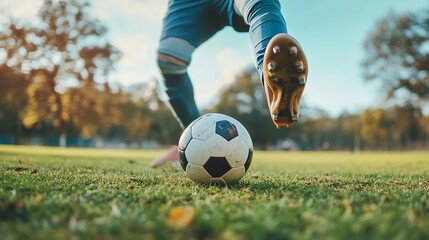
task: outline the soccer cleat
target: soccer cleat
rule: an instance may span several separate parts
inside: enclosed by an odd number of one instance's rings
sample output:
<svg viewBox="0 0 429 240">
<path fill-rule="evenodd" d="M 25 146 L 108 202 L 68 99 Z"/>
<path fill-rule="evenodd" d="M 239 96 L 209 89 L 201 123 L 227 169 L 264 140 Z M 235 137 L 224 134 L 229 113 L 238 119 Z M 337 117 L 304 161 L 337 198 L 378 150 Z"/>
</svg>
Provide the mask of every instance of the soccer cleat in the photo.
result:
<svg viewBox="0 0 429 240">
<path fill-rule="evenodd" d="M 287 34 L 283 33 L 275 36 L 271 39 L 266 49 L 263 64 L 263 72 L 264 84 L 268 105 L 273 123 L 279 128 L 283 126 L 292 127 L 294 122 L 298 121 L 299 109 L 300 100 L 305 86 L 307 82 L 308 70 L 308 65 L 306 57 L 300 45 L 294 38 Z"/>
</svg>

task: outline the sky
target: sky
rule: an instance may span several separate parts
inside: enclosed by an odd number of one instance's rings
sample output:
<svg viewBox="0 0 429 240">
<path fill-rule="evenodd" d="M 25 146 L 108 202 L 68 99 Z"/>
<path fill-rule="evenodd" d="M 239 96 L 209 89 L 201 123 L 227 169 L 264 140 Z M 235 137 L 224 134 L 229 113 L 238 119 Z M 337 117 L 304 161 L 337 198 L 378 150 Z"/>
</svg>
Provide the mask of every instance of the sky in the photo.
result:
<svg viewBox="0 0 429 240">
<path fill-rule="evenodd" d="M 287 24 L 288 32 L 298 40 L 306 53 L 309 65 L 308 81 L 302 99 L 308 106 L 323 109 L 334 116 L 347 112 L 356 113 L 368 107 L 377 107 L 383 100 L 379 84 L 364 81 L 362 76 L 363 70 L 360 64 L 364 58 L 363 42 L 376 23 L 390 11 L 403 13 L 429 7 L 429 0 L 281 0 L 282 8 Z M 122 58 L 109 78 L 110 82 L 129 86 L 162 78 L 156 65 L 156 51 L 161 30 L 162 19 L 167 7 L 168 0 L 92 0 L 91 15 L 100 20 L 108 29 L 107 39 L 122 52 Z M 235 76 L 247 68 L 255 66 L 253 53 L 248 34 L 235 32 L 231 27 L 226 27 L 195 51 L 188 69 L 193 82 L 197 106 L 204 107 L 210 105 L 221 88 L 234 80 Z M 0 0 L 0 16 L 10 16 L 31 20 L 36 14 L 43 0 Z M 0 23 L 5 19 L 0 17 Z"/>
</svg>

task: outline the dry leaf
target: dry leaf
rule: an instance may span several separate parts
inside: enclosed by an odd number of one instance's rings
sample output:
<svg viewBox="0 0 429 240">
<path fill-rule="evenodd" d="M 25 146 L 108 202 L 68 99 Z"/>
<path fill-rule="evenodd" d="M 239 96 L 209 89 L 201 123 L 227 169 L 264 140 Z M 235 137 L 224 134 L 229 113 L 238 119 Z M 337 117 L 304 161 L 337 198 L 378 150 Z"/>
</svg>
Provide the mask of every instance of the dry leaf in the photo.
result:
<svg viewBox="0 0 429 240">
<path fill-rule="evenodd" d="M 182 228 L 187 226 L 192 223 L 192 222 L 195 218 L 195 211 L 193 207 L 187 206 L 180 206 L 182 207 L 177 207 L 172 209 L 169 213 L 168 218 L 168 223 L 172 226 L 179 228 Z"/>
</svg>

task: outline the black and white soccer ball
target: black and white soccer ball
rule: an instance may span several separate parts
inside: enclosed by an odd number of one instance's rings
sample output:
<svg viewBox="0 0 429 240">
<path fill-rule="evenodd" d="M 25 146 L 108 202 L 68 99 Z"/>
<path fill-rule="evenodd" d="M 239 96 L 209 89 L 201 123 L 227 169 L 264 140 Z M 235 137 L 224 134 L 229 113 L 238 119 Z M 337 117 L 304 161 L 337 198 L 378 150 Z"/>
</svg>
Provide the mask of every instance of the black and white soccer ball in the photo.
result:
<svg viewBox="0 0 429 240">
<path fill-rule="evenodd" d="M 181 166 L 189 178 L 198 183 L 225 183 L 223 184 L 238 182 L 245 174 L 251 165 L 253 154 L 253 144 L 250 135 L 244 126 L 237 120 L 227 115 L 216 113 L 210 113 L 202 116 L 195 120 L 185 129 L 180 138 L 178 146 L 179 150 L 179 158 Z"/>
</svg>

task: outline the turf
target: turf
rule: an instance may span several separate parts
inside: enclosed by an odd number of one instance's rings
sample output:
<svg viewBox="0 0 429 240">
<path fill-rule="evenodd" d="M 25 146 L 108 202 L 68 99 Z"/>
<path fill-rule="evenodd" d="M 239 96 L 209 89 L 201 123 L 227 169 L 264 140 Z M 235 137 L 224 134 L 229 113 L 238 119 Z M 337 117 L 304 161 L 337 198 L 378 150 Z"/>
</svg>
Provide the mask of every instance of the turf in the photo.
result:
<svg viewBox="0 0 429 240">
<path fill-rule="evenodd" d="M 408 239 L 429 239 L 429 152 L 365 152 L 361 153 L 337 152 L 255 152 L 253 162 L 247 174 L 238 184 L 229 186 L 207 186 L 196 184 L 186 177 L 179 167 L 170 165 L 159 169 L 149 169 L 150 160 L 161 154 L 163 150 L 106 150 L 0 146 L 0 239 Z"/>
</svg>

